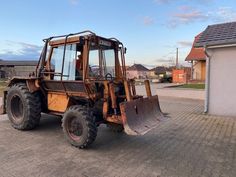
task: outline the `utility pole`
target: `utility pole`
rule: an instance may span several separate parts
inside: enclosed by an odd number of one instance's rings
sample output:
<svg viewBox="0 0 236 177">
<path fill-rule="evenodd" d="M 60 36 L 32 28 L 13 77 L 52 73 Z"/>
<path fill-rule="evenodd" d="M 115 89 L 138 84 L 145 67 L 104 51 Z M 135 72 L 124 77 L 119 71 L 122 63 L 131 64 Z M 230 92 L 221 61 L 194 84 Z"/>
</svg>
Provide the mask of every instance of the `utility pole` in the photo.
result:
<svg viewBox="0 0 236 177">
<path fill-rule="evenodd" d="M 178 48 L 176 48 L 176 68 L 178 69 L 179 68 L 178 59 Z"/>
</svg>

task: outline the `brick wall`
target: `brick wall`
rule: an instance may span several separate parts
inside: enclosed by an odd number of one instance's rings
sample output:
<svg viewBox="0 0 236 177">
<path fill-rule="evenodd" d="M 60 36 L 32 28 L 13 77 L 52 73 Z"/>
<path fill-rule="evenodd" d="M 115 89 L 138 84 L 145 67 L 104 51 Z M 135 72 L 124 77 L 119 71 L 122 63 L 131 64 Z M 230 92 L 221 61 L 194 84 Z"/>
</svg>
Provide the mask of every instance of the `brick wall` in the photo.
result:
<svg viewBox="0 0 236 177">
<path fill-rule="evenodd" d="M 191 70 L 186 68 L 184 69 L 173 69 L 172 74 L 172 82 L 175 83 L 186 83 L 190 80 L 191 74 Z"/>
</svg>

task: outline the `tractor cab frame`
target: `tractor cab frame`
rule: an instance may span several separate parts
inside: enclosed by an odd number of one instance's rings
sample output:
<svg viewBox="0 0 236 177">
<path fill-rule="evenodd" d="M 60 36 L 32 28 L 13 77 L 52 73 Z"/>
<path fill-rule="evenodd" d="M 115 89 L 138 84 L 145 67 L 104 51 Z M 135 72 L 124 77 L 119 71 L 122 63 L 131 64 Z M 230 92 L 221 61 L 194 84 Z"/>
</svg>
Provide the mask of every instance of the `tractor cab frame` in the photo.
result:
<svg viewBox="0 0 236 177">
<path fill-rule="evenodd" d="M 9 118 L 13 126 L 17 129 L 23 130 L 35 128 L 39 123 L 41 112 L 63 116 L 62 125 L 64 133 L 68 141 L 73 145 L 81 148 L 85 148 L 95 140 L 98 125 L 104 123 L 113 128 L 120 131 L 124 129 L 127 134 L 132 135 L 144 134 L 157 126 L 164 117 L 160 109 L 158 96 L 152 96 L 149 80 L 145 80 L 145 85 L 147 97 L 137 95 L 134 80 L 130 80 L 126 79 L 126 72 L 125 57 L 126 49 L 120 41 L 115 38 L 105 38 L 97 35 L 89 30 L 77 33 L 51 37 L 44 40 L 45 44 L 41 54 L 39 60 L 35 73 L 31 73 L 28 78 L 22 78 L 16 77 L 11 80 L 4 94 L 2 113 L 7 112 Z"/>
</svg>

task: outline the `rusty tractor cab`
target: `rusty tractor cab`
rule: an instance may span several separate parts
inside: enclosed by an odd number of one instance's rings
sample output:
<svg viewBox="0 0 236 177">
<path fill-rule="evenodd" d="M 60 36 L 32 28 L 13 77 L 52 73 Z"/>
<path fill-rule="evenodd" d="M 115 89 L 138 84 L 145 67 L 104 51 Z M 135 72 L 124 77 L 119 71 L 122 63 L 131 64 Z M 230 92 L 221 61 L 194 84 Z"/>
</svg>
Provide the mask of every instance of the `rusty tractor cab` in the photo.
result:
<svg viewBox="0 0 236 177">
<path fill-rule="evenodd" d="M 145 81 L 147 97 L 145 98 L 136 94 L 135 85 L 134 80 L 126 80 L 125 54 L 126 50 L 121 42 L 114 38 L 109 39 L 101 37 L 90 31 L 85 31 L 78 33 L 51 37 L 44 40 L 45 44 L 40 57 L 35 73 L 30 74 L 28 78 L 20 78 L 16 77 L 11 80 L 4 94 L 2 112 L 7 113 L 13 127 L 20 130 L 27 130 L 35 128 L 39 124 L 41 112 L 49 114 L 59 115 L 63 117 L 62 122 L 63 131 L 67 140 L 73 145 L 80 148 L 85 148 L 91 144 L 96 138 L 98 125 L 104 123 L 113 130 L 118 131 L 124 130 L 128 135 L 140 135 L 144 134 L 153 128 L 164 118 L 159 105 L 158 96 L 152 96 L 149 82 Z"/>
</svg>

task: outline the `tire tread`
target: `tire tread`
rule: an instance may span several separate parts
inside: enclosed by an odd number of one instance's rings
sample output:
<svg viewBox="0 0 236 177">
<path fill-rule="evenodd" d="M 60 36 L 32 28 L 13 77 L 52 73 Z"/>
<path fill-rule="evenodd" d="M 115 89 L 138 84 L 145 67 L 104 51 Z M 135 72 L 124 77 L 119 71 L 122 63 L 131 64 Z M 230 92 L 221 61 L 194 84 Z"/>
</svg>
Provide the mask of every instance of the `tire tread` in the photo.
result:
<svg viewBox="0 0 236 177">
<path fill-rule="evenodd" d="M 39 125 L 40 120 L 41 116 L 41 101 L 38 92 L 31 93 L 25 83 L 17 83 L 13 85 L 12 85 L 9 90 L 8 93 L 15 92 L 20 92 L 25 99 L 25 104 L 26 106 L 24 108 L 27 113 L 28 116 L 24 117 L 23 119 L 24 119 L 22 123 L 20 124 L 15 124 L 15 123 L 11 121 L 13 127 L 19 130 L 30 130 L 34 128 Z M 11 111 L 9 109 L 8 107 L 7 112 Z M 10 118 L 9 118 L 10 120 L 12 119 Z M 7 101 L 8 102 L 8 98 Z M 8 103 L 6 104 L 8 105 Z"/>
<path fill-rule="evenodd" d="M 86 123 L 87 129 L 88 127 L 88 133 L 86 139 L 86 141 L 82 144 L 78 144 L 73 141 L 67 134 L 67 131 L 65 125 L 66 120 L 67 122 L 67 117 L 65 116 L 63 116 L 62 123 L 63 132 L 64 132 L 66 138 L 72 145 L 81 149 L 87 148 L 87 147 L 93 143 L 96 138 L 97 134 L 97 126 L 96 126 L 94 121 L 93 116 L 90 110 L 87 106 L 77 105 L 73 105 L 66 111 L 65 115 L 69 112 L 73 111 L 74 112 L 79 112 L 81 116 L 81 117 Z"/>
</svg>

